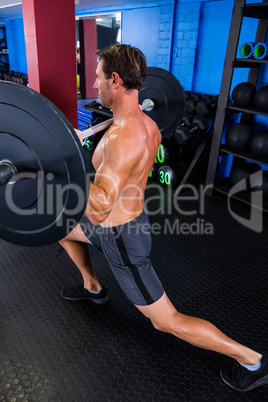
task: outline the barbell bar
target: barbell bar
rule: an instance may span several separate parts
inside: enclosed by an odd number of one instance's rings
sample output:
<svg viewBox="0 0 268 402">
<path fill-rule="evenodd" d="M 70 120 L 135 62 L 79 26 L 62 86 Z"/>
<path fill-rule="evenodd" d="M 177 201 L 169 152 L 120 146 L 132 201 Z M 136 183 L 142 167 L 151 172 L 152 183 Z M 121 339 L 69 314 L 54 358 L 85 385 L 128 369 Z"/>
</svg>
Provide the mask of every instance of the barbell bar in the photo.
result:
<svg viewBox="0 0 268 402">
<path fill-rule="evenodd" d="M 84 150 L 75 131 L 70 123 L 59 109 L 46 98 L 37 92 L 23 85 L 7 81 L 0 81 L 0 238 L 9 242 L 26 246 L 40 246 L 54 243 L 66 236 L 79 221 L 87 206 L 90 188 L 90 174 L 89 163 Z M 149 67 L 147 76 L 139 93 L 139 101 L 145 113 L 149 115 L 157 124 L 162 136 L 169 135 L 178 125 L 181 121 L 185 110 L 185 97 L 183 88 L 177 79 L 167 71 L 154 67 Z M 104 129 L 102 123 L 86 130 L 83 134 L 84 138 Z"/>
<path fill-rule="evenodd" d="M 0 166 L 0 186 L 4 185 L 12 181 L 16 175 L 16 168 L 9 162 L 5 161 L 1 161 Z"/>
</svg>

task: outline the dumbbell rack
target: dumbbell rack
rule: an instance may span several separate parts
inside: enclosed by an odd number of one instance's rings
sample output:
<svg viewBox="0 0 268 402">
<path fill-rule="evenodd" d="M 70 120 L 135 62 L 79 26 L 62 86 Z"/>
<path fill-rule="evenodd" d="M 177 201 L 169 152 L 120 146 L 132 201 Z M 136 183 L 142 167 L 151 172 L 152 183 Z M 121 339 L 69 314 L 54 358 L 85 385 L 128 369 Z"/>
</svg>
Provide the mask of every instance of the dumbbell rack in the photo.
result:
<svg viewBox="0 0 268 402">
<path fill-rule="evenodd" d="M 207 194 L 211 196 L 215 190 L 228 196 L 230 188 L 228 178 L 219 179 L 215 179 L 217 170 L 219 156 L 230 154 L 237 157 L 264 165 L 268 167 L 268 160 L 263 158 L 256 158 L 248 152 L 234 151 L 226 146 L 221 144 L 226 116 L 226 113 L 241 113 L 241 117 L 240 122 L 249 122 L 252 116 L 257 114 L 267 116 L 268 114 L 256 109 L 255 107 L 239 107 L 228 103 L 234 68 L 249 68 L 248 82 L 256 86 L 261 65 L 268 63 L 268 60 L 244 59 L 236 58 L 237 51 L 243 17 L 257 18 L 259 20 L 255 38 L 255 42 L 265 42 L 268 28 L 268 0 L 259 3 L 245 4 L 246 0 L 235 0 L 229 34 L 223 73 L 213 133 L 207 173 L 205 185 L 209 187 Z M 232 197 L 247 204 L 252 205 L 250 197 L 247 193 L 241 193 Z M 268 212 L 268 204 L 263 202 L 263 210 Z"/>
<path fill-rule="evenodd" d="M 4 49 L 0 48 L 0 72 L 4 72 L 9 71 L 8 50 L 7 48 Z M 6 36 L 5 31 L 5 23 L 0 23 L 0 32 L 1 30 L 3 35 L 4 33 L 4 37 Z"/>
</svg>

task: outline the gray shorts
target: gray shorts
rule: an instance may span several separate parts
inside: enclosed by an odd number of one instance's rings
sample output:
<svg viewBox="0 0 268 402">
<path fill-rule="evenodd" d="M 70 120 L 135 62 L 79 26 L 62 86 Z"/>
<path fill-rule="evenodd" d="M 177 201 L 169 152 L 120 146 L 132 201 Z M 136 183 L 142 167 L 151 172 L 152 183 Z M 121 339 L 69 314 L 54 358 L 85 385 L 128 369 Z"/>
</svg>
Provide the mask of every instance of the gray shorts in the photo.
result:
<svg viewBox="0 0 268 402">
<path fill-rule="evenodd" d="M 135 304 L 140 306 L 149 305 L 160 299 L 164 292 L 163 287 L 156 273 L 153 268 L 150 260 L 151 244 L 150 226 L 148 217 L 146 213 L 142 211 L 142 214 L 133 220 L 125 224 L 110 228 L 104 228 L 99 225 L 93 225 L 84 214 L 79 223 L 85 235 L 96 248 L 103 252 L 116 279 L 128 298 Z"/>
</svg>

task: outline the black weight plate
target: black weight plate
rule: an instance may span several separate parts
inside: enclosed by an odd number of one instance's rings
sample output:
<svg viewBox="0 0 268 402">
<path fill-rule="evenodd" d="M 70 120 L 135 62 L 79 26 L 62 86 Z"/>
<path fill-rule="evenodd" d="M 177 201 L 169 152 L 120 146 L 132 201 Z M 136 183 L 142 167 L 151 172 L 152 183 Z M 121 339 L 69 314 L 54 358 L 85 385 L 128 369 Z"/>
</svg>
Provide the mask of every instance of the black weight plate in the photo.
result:
<svg viewBox="0 0 268 402">
<path fill-rule="evenodd" d="M 157 67 L 148 67 L 148 73 L 142 87 L 139 92 L 139 103 L 142 104 L 145 99 L 151 99 L 154 103 L 154 109 L 151 111 L 143 111 L 156 122 L 160 131 L 163 136 L 167 136 L 173 132 L 181 122 L 184 115 L 186 104 L 185 94 L 183 88 L 177 78 L 167 71 Z"/>
<path fill-rule="evenodd" d="M 55 105 L 37 92 L 24 86 L 10 82 L 0 81 L 0 161 L 7 160 L 14 164 L 18 171 L 18 177 L 16 181 L 0 187 L 0 238 L 13 243 L 28 246 L 38 246 L 50 244 L 56 242 L 65 236 L 79 220 L 86 207 L 89 191 L 88 163 L 85 158 L 83 149 L 77 136 L 70 123 Z"/>
</svg>

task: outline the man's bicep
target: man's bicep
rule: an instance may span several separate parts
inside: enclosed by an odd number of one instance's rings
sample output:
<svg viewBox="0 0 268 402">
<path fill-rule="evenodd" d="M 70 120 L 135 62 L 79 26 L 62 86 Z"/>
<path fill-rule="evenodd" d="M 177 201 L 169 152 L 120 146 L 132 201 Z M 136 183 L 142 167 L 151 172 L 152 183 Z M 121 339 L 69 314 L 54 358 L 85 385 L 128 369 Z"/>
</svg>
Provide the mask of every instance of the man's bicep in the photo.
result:
<svg viewBox="0 0 268 402">
<path fill-rule="evenodd" d="M 99 223 L 106 219 L 112 210 L 118 198 L 119 198 L 122 184 L 122 181 L 115 170 L 111 170 L 108 166 L 103 166 L 97 170 L 94 181 L 90 186 L 90 193 L 89 200 L 87 208 L 87 214 L 91 216 L 91 220 L 94 224 Z M 92 220 L 94 216 L 94 222 Z"/>
<path fill-rule="evenodd" d="M 111 199 L 111 203 L 115 203 L 119 197 L 121 192 L 126 184 L 128 178 L 130 174 L 130 171 L 127 166 L 125 166 L 120 163 L 116 164 L 104 164 L 100 168 L 96 173 L 94 183 L 102 189 L 108 194 Z"/>
</svg>

